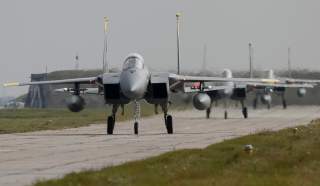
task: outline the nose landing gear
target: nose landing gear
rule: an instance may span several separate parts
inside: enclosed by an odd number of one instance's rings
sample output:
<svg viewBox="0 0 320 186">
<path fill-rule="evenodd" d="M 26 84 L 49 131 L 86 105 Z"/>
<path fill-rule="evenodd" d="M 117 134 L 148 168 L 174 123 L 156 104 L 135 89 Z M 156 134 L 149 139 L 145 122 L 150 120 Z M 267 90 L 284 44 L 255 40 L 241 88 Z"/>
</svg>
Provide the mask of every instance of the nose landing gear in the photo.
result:
<svg viewBox="0 0 320 186">
<path fill-rule="evenodd" d="M 135 120 L 134 125 L 134 134 L 137 135 L 138 135 L 139 131 L 139 124 L 138 120 L 140 119 L 141 111 L 140 103 L 138 101 L 134 101 L 134 122 Z"/>
</svg>

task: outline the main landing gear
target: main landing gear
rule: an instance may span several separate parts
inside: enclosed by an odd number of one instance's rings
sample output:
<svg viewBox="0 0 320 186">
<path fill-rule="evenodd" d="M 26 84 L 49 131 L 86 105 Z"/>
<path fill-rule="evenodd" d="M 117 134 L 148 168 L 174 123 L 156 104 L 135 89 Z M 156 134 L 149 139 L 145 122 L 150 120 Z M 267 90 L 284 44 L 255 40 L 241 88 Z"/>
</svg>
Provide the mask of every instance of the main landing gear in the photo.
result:
<svg viewBox="0 0 320 186">
<path fill-rule="evenodd" d="M 210 106 L 207 110 L 206 108 L 206 118 L 209 119 L 210 117 L 211 112 L 211 108 Z"/>
<path fill-rule="evenodd" d="M 248 110 L 246 106 L 245 108 L 244 100 L 239 101 L 241 102 L 242 109 L 242 113 L 245 119 L 249 118 L 248 117 Z"/>
<path fill-rule="evenodd" d="M 114 130 L 115 124 L 115 120 L 117 111 L 120 105 L 122 109 L 122 113 L 123 115 L 124 107 L 123 105 L 114 104 L 112 108 L 112 115 L 108 117 L 107 122 L 107 133 L 108 135 L 112 135 Z M 139 131 L 139 123 L 138 121 L 140 117 L 140 103 L 138 101 L 134 101 L 134 134 L 136 134 L 137 135 Z"/>
<path fill-rule="evenodd" d="M 282 103 L 283 109 L 286 109 L 287 108 L 287 104 L 284 93 L 281 93 Z"/>
<path fill-rule="evenodd" d="M 114 104 L 112 107 L 112 115 L 107 118 L 107 133 L 108 135 L 112 135 L 114 130 L 115 125 L 116 115 L 118 108 L 121 106 L 123 110 L 123 106 L 118 104 Z M 164 103 L 166 104 L 161 104 L 161 107 L 163 111 L 164 115 L 165 124 L 167 131 L 168 134 L 173 134 L 173 121 L 172 116 L 167 114 L 168 110 L 168 103 Z M 139 131 L 139 121 L 141 113 L 140 103 L 138 101 L 134 101 L 134 134 L 138 135 Z"/>
<path fill-rule="evenodd" d="M 112 115 L 108 117 L 107 122 L 107 133 L 108 135 L 112 135 L 114 130 L 115 122 L 116 114 L 119 107 L 119 105 L 113 105 L 112 110 Z"/>
<path fill-rule="evenodd" d="M 253 109 L 257 109 L 258 102 L 258 98 L 256 96 L 253 101 Z"/>
<path fill-rule="evenodd" d="M 167 131 L 168 134 L 173 134 L 173 121 L 172 116 L 167 114 L 168 110 L 168 106 L 166 102 L 165 104 L 161 104 L 161 107 L 164 114 L 164 118 L 165 124 Z"/>
</svg>

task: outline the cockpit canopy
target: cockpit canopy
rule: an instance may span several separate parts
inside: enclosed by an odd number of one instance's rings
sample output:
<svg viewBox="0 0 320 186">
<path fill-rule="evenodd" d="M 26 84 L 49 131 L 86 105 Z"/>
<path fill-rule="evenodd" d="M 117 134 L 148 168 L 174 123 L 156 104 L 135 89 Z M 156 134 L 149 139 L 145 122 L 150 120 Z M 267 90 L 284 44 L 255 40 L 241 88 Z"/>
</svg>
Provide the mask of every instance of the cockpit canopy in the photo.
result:
<svg viewBox="0 0 320 186">
<path fill-rule="evenodd" d="M 123 66 L 123 70 L 132 69 L 132 68 L 139 69 L 143 69 L 144 67 L 144 60 L 142 56 L 138 54 L 130 54 L 126 59 Z"/>
</svg>

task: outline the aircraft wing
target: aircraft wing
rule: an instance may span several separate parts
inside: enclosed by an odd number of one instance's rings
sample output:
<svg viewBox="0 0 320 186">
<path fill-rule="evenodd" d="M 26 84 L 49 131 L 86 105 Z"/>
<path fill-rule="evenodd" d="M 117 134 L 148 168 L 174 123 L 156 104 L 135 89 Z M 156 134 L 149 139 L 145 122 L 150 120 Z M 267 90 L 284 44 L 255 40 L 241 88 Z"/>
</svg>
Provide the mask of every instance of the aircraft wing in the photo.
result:
<svg viewBox="0 0 320 186">
<path fill-rule="evenodd" d="M 249 87 L 277 87 L 294 88 L 313 88 L 314 86 L 313 84 L 301 83 L 289 83 L 291 84 L 283 83 L 274 84 L 258 83 L 247 83 L 245 84 Z"/>
<path fill-rule="evenodd" d="M 290 79 L 285 79 L 285 82 L 290 84 L 293 83 L 303 83 L 316 84 L 320 84 L 320 80 L 306 79 L 298 79 L 288 78 Z"/>
<path fill-rule="evenodd" d="M 21 83 L 17 82 L 7 83 L 4 84 L 5 87 L 16 86 L 36 85 L 53 84 L 73 84 L 77 83 L 82 84 L 93 84 L 97 81 L 98 77 L 88 77 L 86 78 L 65 79 L 59 80 L 41 81 L 29 82 Z"/>
<path fill-rule="evenodd" d="M 271 79 L 249 78 L 227 78 L 219 77 L 197 76 L 188 76 L 173 74 L 169 74 L 169 79 L 174 82 L 173 85 L 190 82 L 232 82 L 236 83 L 234 88 L 257 87 L 275 87 L 296 88 L 313 88 L 315 83 L 310 83 L 315 81 L 313 81 L 307 82 L 309 81 L 303 81 L 291 82 L 285 81 L 278 79 Z M 171 86 L 171 89 L 175 89 L 179 87 L 177 86 Z M 222 86 L 216 88 L 219 88 L 224 89 L 224 87 Z"/>
<path fill-rule="evenodd" d="M 173 74 L 169 74 L 169 79 L 177 81 L 186 82 L 234 82 L 253 83 L 258 83 L 273 84 L 280 83 L 280 80 L 276 79 L 268 79 L 250 78 L 228 78 L 218 77 L 200 76 L 189 76 Z"/>
</svg>

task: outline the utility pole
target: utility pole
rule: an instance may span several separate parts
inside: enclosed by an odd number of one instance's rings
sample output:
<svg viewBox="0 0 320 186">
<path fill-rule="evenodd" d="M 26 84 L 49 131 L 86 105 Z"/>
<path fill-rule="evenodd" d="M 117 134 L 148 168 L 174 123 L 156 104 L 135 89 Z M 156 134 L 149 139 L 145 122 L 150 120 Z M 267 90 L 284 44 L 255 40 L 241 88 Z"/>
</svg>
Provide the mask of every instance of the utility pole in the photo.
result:
<svg viewBox="0 0 320 186">
<path fill-rule="evenodd" d="M 109 24 L 109 19 L 108 17 L 104 17 L 104 42 L 103 57 L 103 62 L 102 66 L 103 70 L 103 73 L 109 72 L 109 67 L 107 61 L 107 57 L 108 45 L 108 41 L 107 39 L 109 27 L 108 28 Z"/>
<path fill-rule="evenodd" d="M 177 35 L 177 74 L 180 74 L 180 21 L 181 13 L 176 13 L 176 25 L 177 29 L 176 27 Z"/>
<path fill-rule="evenodd" d="M 292 78 L 292 74 L 291 63 L 291 50 L 289 46 L 288 51 L 288 77 L 291 78 Z"/>
<path fill-rule="evenodd" d="M 250 78 L 253 78 L 253 59 L 252 54 L 253 52 L 252 45 L 253 44 L 249 43 L 249 65 L 250 71 L 249 72 Z"/>
<path fill-rule="evenodd" d="M 207 46 L 208 45 L 204 44 L 203 53 L 203 59 L 202 70 L 201 70 L 203 74 L 206 70 L 207 60 Z"/>
</svg>

